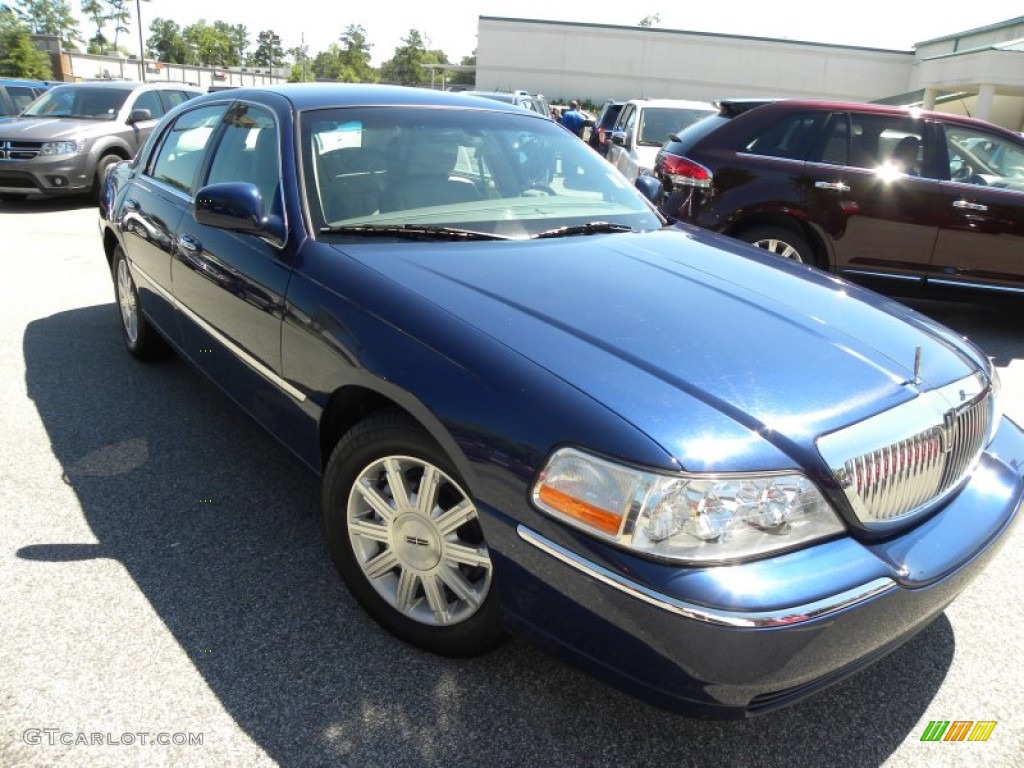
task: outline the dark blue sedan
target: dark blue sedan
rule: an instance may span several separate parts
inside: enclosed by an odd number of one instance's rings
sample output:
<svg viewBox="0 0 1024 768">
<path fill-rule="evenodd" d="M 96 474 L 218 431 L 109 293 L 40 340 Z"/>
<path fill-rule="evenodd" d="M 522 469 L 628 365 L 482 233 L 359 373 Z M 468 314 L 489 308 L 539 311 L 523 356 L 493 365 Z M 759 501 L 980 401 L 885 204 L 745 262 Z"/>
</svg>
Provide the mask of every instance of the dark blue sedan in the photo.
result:
<svg viewBox="0 0 1024 768">
<path fill-rule="evenodd" d="M 587 146 L 539 115 L 471 96 L 391 87 L 306 85 L 214 93 L 189 101 L 167 116 L 138 155 L 108 174 L 101 206 L 102 238 L 127 351 L 144 360 L 173 350 L 203 372 L 322 478 L 325 533 L 338 569 L 355 598 L 385 628 L 417 646 L 452 656 L 483 652 L 510 630 L 527 635 L 658 705 L 706 714 L 756 714 L 796 700 L 881 657 L 926 625 L 981 571 L 1016 520 L 1023 495 L 1024 434 L 1001 414 L 995 368 L 973 345 L 917 313 L 825 274 L 715 235 L 665 224 L 648 200 Z"/>
</svg>

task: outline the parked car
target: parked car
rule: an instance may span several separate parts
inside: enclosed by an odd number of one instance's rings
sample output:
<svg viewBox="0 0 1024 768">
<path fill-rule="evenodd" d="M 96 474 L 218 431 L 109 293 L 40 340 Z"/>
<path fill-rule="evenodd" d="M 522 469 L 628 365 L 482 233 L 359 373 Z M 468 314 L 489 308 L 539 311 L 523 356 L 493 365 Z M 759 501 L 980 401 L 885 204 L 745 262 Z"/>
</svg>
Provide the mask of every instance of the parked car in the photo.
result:
<svg viewBox="0 0 1024 768">
<path fill-rule="evenodd" d="M 905 292 L 921 289 L 994 294 L 1021 293 L 1024 286 L 1024 141 L 1015 133 L 982 121 L 946 114 L 867 104 L 792 101 L 763 103 L 723 102 L 718 114 L 679 133 L 665 144 L 656 163 L 656 174 L 670 190 L 662 209 L 674 218 L 724 233 L 883 290 Z"/>
<path fill-rule="evenodd" d="M 18 116 L 0 123 L 0 196 L 8 199 L 35 195 L 50 196 L 99 192 L 105 170 L 115 162 L 132 157 L 161 117 L 173 107 L 201 93 L 201 89 L 175 84 L 146 84 L 122 81 L 98 81 L 58 85 L 48 90 Z"/>
<path fill-rule="evenodd" d="M 509 629 L 531 637 L 656 704 L 717 715 L 758 713 L 796 700 L 875 660 L 928 624 L 981 571 L 1013 529 L 1023 497 L 1024 433 L 1000 412 L 997 373 L 986 356 L 962 337 L 901 305 L 816 270 L 698 229 L 669 226 L 614 169 L 559 125 L 513 106 L 462 94 L 383 86 L 295 85 L 207 94 L 170 112 L 136 157 L 108 173 L 100 205 L 104 266 L 112 274 L 120 334 L 130 354 L 146 360 L 172 349 L 208 377 L 321 477 L 326 539 L 340 574 L 361 606 L 396 636 L 441 655 L 485 652 Z M 643 176 L 636 184 L 650 194 L 658 181 Z"/>
<path fill-rule="evenodd" d="M 612 129 L 625 101 L 607 100 L 595 119 L 588 138 L 590 146 L 603 156 L 608 156 L 608 134 Z"/>
<path fill-rule="evenodd" d="M 468 90 L 463 93 L 505 103 L 512 104 L 528 109 L 549 118 L 551 117 L 551 110 L 545 98 L 540 95 L 533 95 L 523 90 L 519 90 L 511 92 L 499 91 L 486 91 Z"/>
<path fill-rule="evenodd" d="M 0 78 L 0 117 L 17 115 L 36 98 L 53 85 L 45 81 L 23 80 L 8 78 Z"/>
<path fill-rule="evenodd" d="M 653 172 L 656 155 L 670 135 L 703 118 L 715 114 L 716 110 L 712 104 L 706 102 L 662 99 L 636 99 L 625 102 L 611 131 L 606 158 L 631 181 L 642 175 L 648 175 Z"/>
</svg>

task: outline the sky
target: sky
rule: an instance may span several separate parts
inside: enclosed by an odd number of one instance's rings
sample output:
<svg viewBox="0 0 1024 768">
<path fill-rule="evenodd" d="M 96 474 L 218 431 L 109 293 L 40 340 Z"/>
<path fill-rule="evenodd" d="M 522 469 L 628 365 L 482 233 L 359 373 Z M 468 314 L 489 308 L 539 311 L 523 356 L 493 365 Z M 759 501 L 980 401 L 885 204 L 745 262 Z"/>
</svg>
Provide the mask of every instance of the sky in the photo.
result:
<svg viewBox="0 0 1024 768">
<path fill-rule="evenodd" d="M 259 31 L 271 29 L 280 36 L 286 49 L 299 45 L 303 35 L 311 56 L 327 48 L 350 23 L 365 28 L 374 66 L 390 58 L 410 29 L 418 29 L 433 49 L 442 49 L 453 63 L 475 52 L 478 16 L 486 16 L 636 26 L 644 17 L 658 15 L 657 28 L 778 38 L 909 51 L 918 42 L 1022 16 L 1024 7 L 1019 0 L 989 0 L 976 6 L 968 2 L 923 3 L 904 0 L 860 0 L 856 4 L 802 0 L 706 0 L 689 3 L 641 0 L 634 6 L 631 2 L 600 0 L 443 0 L 437 3 L 405 0 L 371 0 L 357 3 L 298 0 L 145 0 L 141 5 L 144 31 L 155 17 L 170 19 L 183 27 L 201 20 L 245 25 L 254 44 Z M 90 21 L 79 25 L 86 40 L 96 32 Z M 137 42 L 137 29 L 133 26 L 130 39 Z M 82 0 L 69 0 L 76 11 Z"/>
</svg>

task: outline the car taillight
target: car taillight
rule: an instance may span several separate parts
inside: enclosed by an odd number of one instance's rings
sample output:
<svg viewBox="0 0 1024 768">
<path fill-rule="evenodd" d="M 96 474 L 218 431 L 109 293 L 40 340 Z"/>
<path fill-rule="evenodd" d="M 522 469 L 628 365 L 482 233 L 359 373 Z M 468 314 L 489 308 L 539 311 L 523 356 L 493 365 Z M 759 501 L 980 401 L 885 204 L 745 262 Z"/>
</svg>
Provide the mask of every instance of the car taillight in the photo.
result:
<svg viewBox="0 0 1024 768">
<path fill-rule="evenodd" d="M 664 175 L 675 185 L 705 188 L 710 187 L 712 180 L 711 170 L 687 158 L 665 152 L 661 160 Z"/>
<path fill-rule="evenodd" d="M 602 145 L 606 144 L 606 128 L 603 126 L 598 126 L 597 131 L 598 143 Z"/>
</svg>

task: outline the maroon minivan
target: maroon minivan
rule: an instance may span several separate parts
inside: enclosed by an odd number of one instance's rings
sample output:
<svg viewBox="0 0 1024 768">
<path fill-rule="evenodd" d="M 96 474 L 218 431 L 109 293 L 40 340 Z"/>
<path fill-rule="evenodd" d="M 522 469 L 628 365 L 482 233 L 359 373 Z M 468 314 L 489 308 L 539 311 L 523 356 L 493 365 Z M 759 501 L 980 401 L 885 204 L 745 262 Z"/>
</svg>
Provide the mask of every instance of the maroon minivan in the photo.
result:
<svg viewBox="0 0 1024 768">
<path fill-rule="evenodd" d="M 983 121 L 941 113 L 870 104 L 778 100 L 718 102 L 719 112 L 672 137 L 658 154 L 655 173 L 667 190 L 660 209 L 669 217 L 739 238 L 789 258 L 799 260 L 883 290 L 954 288 L 1024 295 L 1024 140 L 1018 134 Z"/>
</svg>

